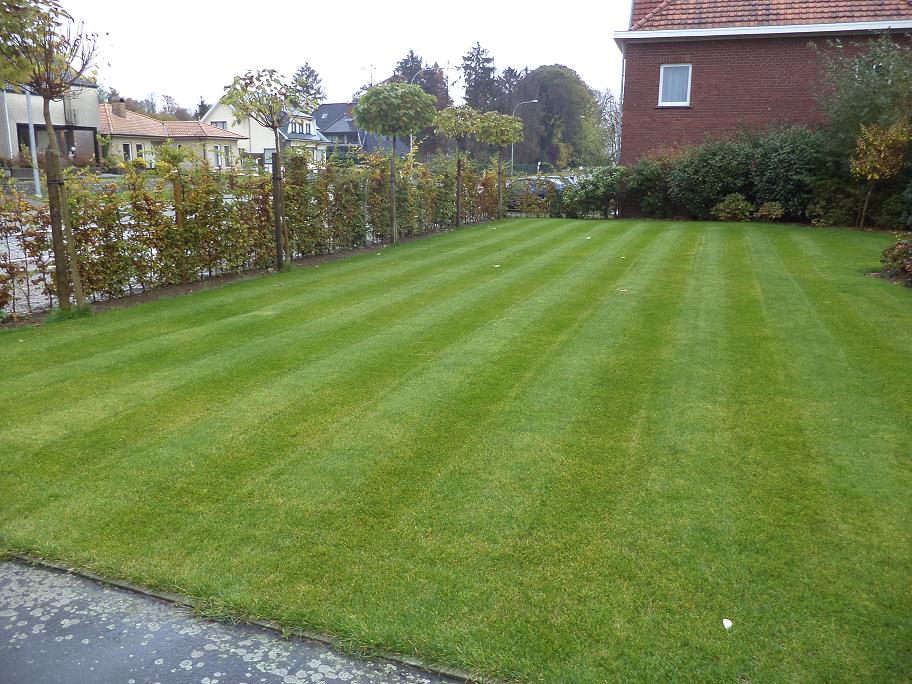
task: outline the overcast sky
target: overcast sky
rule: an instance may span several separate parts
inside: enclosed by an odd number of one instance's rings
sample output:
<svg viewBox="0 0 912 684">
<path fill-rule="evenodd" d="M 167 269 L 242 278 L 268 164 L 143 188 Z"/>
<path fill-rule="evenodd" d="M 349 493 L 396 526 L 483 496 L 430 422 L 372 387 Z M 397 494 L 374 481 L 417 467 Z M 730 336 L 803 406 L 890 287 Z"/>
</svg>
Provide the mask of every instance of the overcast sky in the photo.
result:
<svg viewBox="0 0 912 684">
<path fill-rule="evenodd" d="M 117 88 L 121 94 L 141 98 L 152 92 L 171 95 L 185 106 L 195 105 L 202 94 L 211 104 L 235 75 L 251 69 L 272 67 L 287 75 L 307 60 L 320 72 L 329 102 L 347 101 L 360 86 L 370 80 L 372 64 L 375 81 L 388 76 L 399 59 L 411 48 L 426 60 L 450 67 L 447 77 L 457 79 L 461 55 L 478 41 L 494 56 L 497 69 L 559 63 L 575 69 L 588 84 L 597 88 L 620 88 L 621 56 L 612 38 L 613 31 L 627 28 L 631 0 L 611 0 L 600 2 L 500 2 L 496 0 L 462 0 L 456 3 L 433 3 L 410 0 L 387 2 L 337 2 L 317 3 L 264 0 L 242 3 L 162 0 L 149 4 L 95 0 L 63 0 L 63 6 L 98 36 L 102 54 L 99 77 L 104 85 Z M 462 90 L 461 81 L 450 89 L 457 99 Z"/>
</svg>

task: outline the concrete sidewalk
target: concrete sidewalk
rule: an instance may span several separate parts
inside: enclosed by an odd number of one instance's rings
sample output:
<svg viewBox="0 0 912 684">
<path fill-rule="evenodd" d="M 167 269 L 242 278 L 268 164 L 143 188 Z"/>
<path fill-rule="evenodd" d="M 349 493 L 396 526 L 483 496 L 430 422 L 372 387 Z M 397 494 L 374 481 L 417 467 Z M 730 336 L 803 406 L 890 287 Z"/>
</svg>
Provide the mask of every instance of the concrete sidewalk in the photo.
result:
<svg viewBox="0 0 912 684">
<path fill-rule="evenodd" d="M 248 625 L 228 625 L 198 618 L 184 608 L 65 573 L 9 561 L 0 563 L 0 680 L 3 684 L 80 683 L 166 684 L 177 683 L 209 684 L 346 682 L 352 684 L 435 684 L 456 681 L 380 660 L 362 660 L 335 652 L 325 645 L 300 639 L 284 639 L 268 630 Z"/>
</svg>

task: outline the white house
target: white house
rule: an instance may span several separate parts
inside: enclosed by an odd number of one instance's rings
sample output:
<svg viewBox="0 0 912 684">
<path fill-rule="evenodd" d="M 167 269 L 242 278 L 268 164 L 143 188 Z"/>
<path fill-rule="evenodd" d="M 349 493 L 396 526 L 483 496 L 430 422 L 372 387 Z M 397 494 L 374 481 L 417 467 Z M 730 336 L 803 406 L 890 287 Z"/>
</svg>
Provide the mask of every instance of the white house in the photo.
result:
<svg viewBox="0 0 912 684">
<path fill-rule="evenodd" d="M 100 135 L 110 138 L 111 154 L 122 158 L 126 161 L 141 158 L 154 165 L 155 148 L 168 141 L 179 147 L 192 150 L 196 155 L 207 160 L 214 168 L 225 168 L 234 165 L 239 159 L 239 143 L 243 141 L 243 136 L 199 121 L 163 121 L 141 114 L 127 110 L 124 101 L 97 105 Z"/>
<path fill-rule="evenodd" d="M 243 117 L 239 120 L 230 106 L 220 101 L 216 104 L 202 117 L 202 121 L 216 127 L 242 135 L 246 139 L 238 143 L 241 149 L 268 165 L 275 150 L 275 140 L 273 132 L 255 121 L 250 117 Z M 314 161 L 321 161 L 325 159 L 329 142 L 319 131 L 312 115 L 304 113 L 293 113 L 289 123 L 279 131 L 282 148 L 290 147 L 310 150 Z"/>
<path fill-rule="evenodd" d="M 72 91 L 62 100 L 50 102 L 51 119 L 59 139 L 59 146 L 63 157 L 68 157 L 76 161 L 98 161 L 101 155 L 96 141 L 99 124 L 97 101 L 97 86 L 87 83 Z M 17 157 L 23 147 L 30 149 L 26 94 L 8 89 L 0 91 L 0 157 L 11 158 Z M 40 152 L 48 147 L 49 141 L 43 116 L 43 97 L 32 96 L 32 115 L 35 126 L 36 146 Z"/>
</svg>

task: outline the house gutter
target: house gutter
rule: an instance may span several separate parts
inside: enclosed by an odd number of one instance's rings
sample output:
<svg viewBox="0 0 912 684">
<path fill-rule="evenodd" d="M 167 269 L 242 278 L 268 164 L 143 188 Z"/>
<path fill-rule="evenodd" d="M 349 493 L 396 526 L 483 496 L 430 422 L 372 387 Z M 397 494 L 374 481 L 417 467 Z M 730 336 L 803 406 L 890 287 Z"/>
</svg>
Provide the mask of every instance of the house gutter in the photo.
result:
<svg viewBox="0 0 912 684">
<path fill-rule="evenodd" d="M 860 34 L 878 32 L 912 31 L 912 20 L 893 20 L 889 21 L 789 25 L 773 26 L 740 26 L 719 28 L 619 31 L 614 34 L 615 42 L 623 49 L 624 42 L 633 41 L 642 42 L 655 41 L 699 40 L 721 38 L 741 38 L 775 36 L 803 36 L 842 34 Z"/>
</svg>

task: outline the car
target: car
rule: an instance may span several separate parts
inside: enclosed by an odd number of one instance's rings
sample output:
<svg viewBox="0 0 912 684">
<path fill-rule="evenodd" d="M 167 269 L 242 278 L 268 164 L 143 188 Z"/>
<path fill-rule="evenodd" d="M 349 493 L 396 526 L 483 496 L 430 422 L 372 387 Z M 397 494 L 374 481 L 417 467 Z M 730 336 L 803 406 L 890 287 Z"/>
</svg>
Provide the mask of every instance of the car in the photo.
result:
<svg viewBox="0 0 912 684">
<path fill-rule="evenodd" d="M 508 210 L 516 210 L 519 206 L 522 197 L 533 196 L 542 200 L 557 191 L 563 190 L 567 185 L 564 179 L 557 176 L 537 176 L 533 177 L 519 178 L 508 183 L 506 189 Z"/>
</svg>

